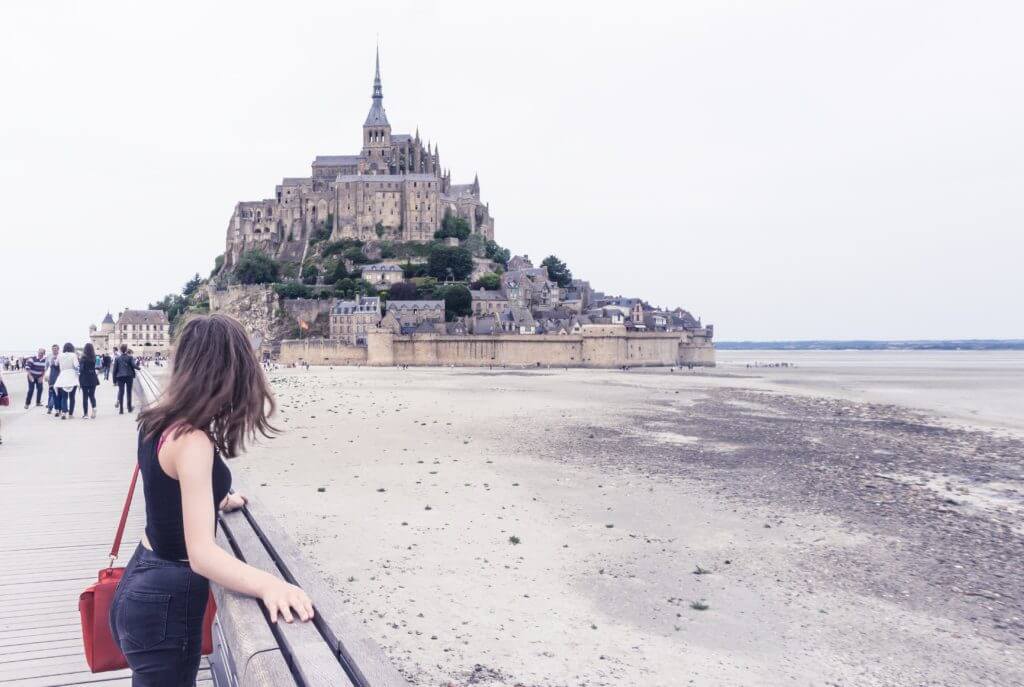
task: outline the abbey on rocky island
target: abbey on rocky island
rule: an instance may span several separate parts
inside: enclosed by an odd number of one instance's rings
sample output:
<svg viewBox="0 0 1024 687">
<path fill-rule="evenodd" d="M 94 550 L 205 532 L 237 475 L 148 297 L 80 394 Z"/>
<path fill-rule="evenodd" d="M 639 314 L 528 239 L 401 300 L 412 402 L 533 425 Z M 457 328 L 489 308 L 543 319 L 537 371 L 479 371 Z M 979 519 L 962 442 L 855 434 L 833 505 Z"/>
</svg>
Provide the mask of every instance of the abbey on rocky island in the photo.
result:
<svg viewBox="0 0 1024 687">
<path fill-rule="evenodd" d="M 431 241 L 447 213 L 467 220 L 472 231 L 493 240 L 495 226 L 487 204 L 481 203 L 478 177 L 470 184 L 451 184 L 451 172 L 442 167 L 437 145 L 423 144 L 418 131 L 414 134 L 393 134 L 384 108 L 378 50 L 371 106 L 362 128 L 362 151 L 356 155 L 325 155 L 314 158 L 310 177 L 284 178 L 273 198 L 237 203 L 227 231 L 224 267 L 231 269 L 245 251 L 259 249 L 280 260 L 300 261 L 311 236 L 368 240 Z"/>
</svg>

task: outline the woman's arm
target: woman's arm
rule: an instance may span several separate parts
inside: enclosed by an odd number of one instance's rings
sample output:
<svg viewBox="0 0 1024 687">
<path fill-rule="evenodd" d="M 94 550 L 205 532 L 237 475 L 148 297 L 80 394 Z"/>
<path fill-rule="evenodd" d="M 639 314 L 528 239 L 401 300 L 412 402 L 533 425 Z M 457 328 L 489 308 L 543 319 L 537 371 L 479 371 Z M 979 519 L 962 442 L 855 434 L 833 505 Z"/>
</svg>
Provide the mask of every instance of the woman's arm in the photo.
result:
<svg viewBox="0 0 1024 687">
<path fill-rule="evenodd" d="M 228 589 L 261 599 L 267 607 L 272 621 L 276 622 L 279 613 L 287 622 L 293 622 L 292 608 L 303 622 L 313 617 L 312 601 L 301 589 L 267 573 L 242 562 L 227 553 L 215 543 L 214 506 L 211 498 L 212 488 L 213 447 L 208 437 L 200 431 L 193 431 L 175 438 L 169 437 L 161 451 L 165 459 L 161 465 L 169 475 L 178 479 L 181 490 L 185 538 L 190 566 L 195 572 Z"/>
</svg>

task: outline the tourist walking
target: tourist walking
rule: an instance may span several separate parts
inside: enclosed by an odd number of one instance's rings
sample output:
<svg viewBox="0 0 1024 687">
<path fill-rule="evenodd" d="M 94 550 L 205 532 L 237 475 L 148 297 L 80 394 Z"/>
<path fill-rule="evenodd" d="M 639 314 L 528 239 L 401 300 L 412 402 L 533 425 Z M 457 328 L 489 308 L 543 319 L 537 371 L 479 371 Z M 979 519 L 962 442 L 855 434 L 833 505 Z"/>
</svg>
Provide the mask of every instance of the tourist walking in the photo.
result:
<svg viewBox="0 0 1024 687">
<path fill-rule="evenodd" d="M 57 365 L 59 372 L 56 381 L 58 395 L 59 417 L 63 419 L 74 414 L 76 392 L 79 384 L 79 372 L 80 366 L 78 357 L 75 353 L 75 347 L 71 342 L 64 343 L 63 352 L 58 356 Z"/>
<path fill-rule="evenodd" d="M 96 407 L 95 390 L 99 383 L 97 372 L 97 357 L 92 343 L 85 343 L 80 363 L 79 383 L 82 391 L 82 399 L 83 419 L 90 417 L 89 412 L 90 402 L 92 406 L 91 418 L 96 418 Z"/>
<path fill-rule="evenodd" d="M 26 410 L 31 404 L 33 392 L 35 390 L 36 401 L 35 406 L 42 406 L 41 399 L 44 378 L 48 364 L 44 348 L 39 348 L 35 356 L 27 359 L 25 363 L 25 370 L 27 374 L 28 387 L 28 391 L 25 402 Z"/>
<path fill-rule="evenodd" d="M 245 563 L 218 547 L 215 538 L 215 510 L 235 510 L 246 503 L 242 495 L 230 493 L 231 473 L 224 459 L 236 456 L 257 433 L 268 436 L 277 431 L 268 422 L 276 406 L 245 331 L 235 319 L 217 314 L 192 318 L 181 331 L 168 386 L 158 401 L 139 413 L 138 460 L 145 498 L 146 524 L 141 541 L 124 572 L 111 603 L 109 616 L 112 634 L 133 672 L 133 686 L 194 685 L 200 660 L 203 620 L 211 581 L 231 591 L 261 599 L 273 623 L 281 618 L 291 623 L 295 614 L 304 622 L 313 616 L 312 602 L 300 588 Z"/>
<path fill-rule="evenodd" d="M 125 393 L 127 390 L 127 405 L 129 414 L 133 411 L 132 389 L 136 372 L 139 368 L 138 363 L 130 353 L 126 344 L 120 344 L 120 355 L 114 360 L 114 380 L 118 387 L 117 404 L 120 414 L 124 414 L 124 407 Z"/>
<path fill-rule="evenodd" d="M 10 397 L 7 389 L 4 383 L 2 378 L 0 378 L 0 406 L 6 406 L 10 405 Z M 2 438 L 2 422 L 0 422 L 0 446 L 3 443 Z"/>
<path fill-rule="evenodd" d="M 104 381 L 108 381 L 112 362 L 112 357 L 107 353 L 103 353 L 101 360 L 101 367 Z"/>
<path fill-rule="evenodd" d="M 58 358 L 60 354 L 60 347 L 56 344 L 51 345 L 51 352 L 47 357 L 48 370 L 47 375 L 48 393 L 47 412 L 48 414 L 56 409 L 56 416 L 59 417 L 58 393 L 56 385 L 56 380 L 59 374 Z"/>
</svg>

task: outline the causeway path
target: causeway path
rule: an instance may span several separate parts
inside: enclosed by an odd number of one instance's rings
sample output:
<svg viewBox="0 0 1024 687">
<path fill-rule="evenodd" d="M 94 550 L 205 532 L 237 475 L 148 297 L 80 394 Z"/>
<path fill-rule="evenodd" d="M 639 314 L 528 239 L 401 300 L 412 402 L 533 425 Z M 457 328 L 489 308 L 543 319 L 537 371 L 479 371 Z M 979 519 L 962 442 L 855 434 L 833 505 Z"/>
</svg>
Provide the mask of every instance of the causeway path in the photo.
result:
<svg viewBox="0 0 1024 687">
<path fill-rule="evenodd" d="M 25 388 L 24 374 L 3 375 L 12 397 L 12 407 L 3 409 L 3 444 L 0 448 L 0 684 L 15 687 L 51 687 L 77 685 L 119 686 L 131 684 L 129 670 L 95 674 L 89 672 L 83 655 L 77 596 L 96 579 L 97 571 L 109 563 L 108 555 L 136 458 L 135 414 L 117 415 L 112 383 L 102 381 L 96 395 L 99 406 L 97 419 L 82 420 L 78 403 L 74 419 L 58 420 L 35 406 L 23 411 Z M 145 521 L 141 480 L 135 494 L 118 564 L 125 565 L 138 541 Z M 212 682 L 205 658 L 199 676 L 199 684 Z"/>
</svg>

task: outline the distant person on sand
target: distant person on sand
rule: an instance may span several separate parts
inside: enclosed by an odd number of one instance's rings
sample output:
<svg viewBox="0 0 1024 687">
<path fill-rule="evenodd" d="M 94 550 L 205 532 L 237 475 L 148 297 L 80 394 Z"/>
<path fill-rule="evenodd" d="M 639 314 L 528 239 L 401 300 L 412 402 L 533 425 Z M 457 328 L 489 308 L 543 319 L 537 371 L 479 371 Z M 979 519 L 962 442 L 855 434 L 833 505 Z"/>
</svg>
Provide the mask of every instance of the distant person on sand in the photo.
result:
<svg viewBox="0 0 1024 687">
<path fill-rule="evenodd" d="M 212 581 L 229 590 L 261 599 L 271 622 L 311 619 L 314 613 L 311 600 L 300 588 L 247 564 L 220 548 L 215 539 L 215 510 L 234 510 L 246 504 L 243 496 L 230 493 L 232 475 L 225 461 L 243 451 L 246 440 L 275 432 L 268 419 L 276 406 L 246 332 L 238 321 L 220 314 L 193 318 L 181 329 L 169 382 L 160 400 L 144 409 L 139 416 L 138 466 L 142 476 L 146 515 L 145 534 L 127 566 L 113 598 L 109 614 L 113 637 L 123 652 L 132 671 L 134 685 L 193 685 L 198 671 L 202 642 L 203 614 Z"/>
<path fill-rule="evenodd" d="M 136 372 L 139 368 L 138 364 L 130 353 L 126 344 L 122 344 L 120 348 L 120 354 L 114 362 L 114 380 L 118 387 L 117 406 L 121 414 L 124 414 L 125 391 L 127 390 L 127 404 L 129 413 L 133 412 L 132 388 Z"/>
<path fill-rule="evenodd" d="M 28 391 L 25 402 L 25 409 L 29 408 L 34 390 L 36 397 L 36 406 L 42 406 L 41 399 L 43 387 L 43 382 L 47 366 L 47 360 L 44 348 L 39 348 L 37 352 L 36 356 L 26 359 L 25 368 L 27 375 L 28 387 Z"/>
<path fill-rule="evenodd" d="M 57 365 L 59 372 L 56 381 L 58 396 L 59 416 L 62 420 L 74 413 L 76 392 L 79 384 L 79 359 L 75 352 L 75 346 L 68 341 L 63 347 L 63 351 L 58 357 Z"/>
<path fill-rule="evenodd" d="M 92 405 L 92 418 L 96 418 L 96 407 L 95 390 L 99 383 L 96 367 L 97 358 L 92 343 L 85 343 L 80 363 L 79 381 L 82 391 L 82 397 L 83 419 L 89 417 L 89 406 Z"/>
</svg>

